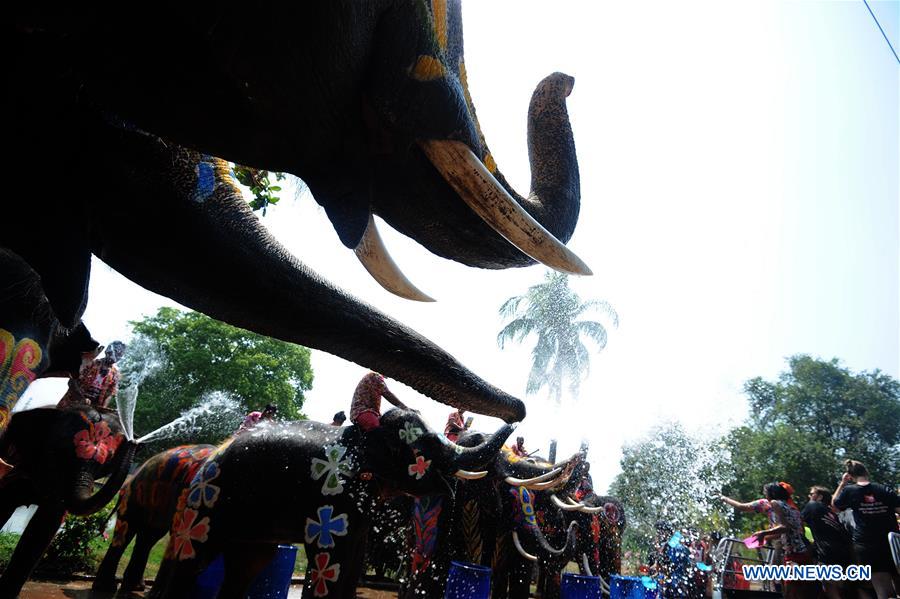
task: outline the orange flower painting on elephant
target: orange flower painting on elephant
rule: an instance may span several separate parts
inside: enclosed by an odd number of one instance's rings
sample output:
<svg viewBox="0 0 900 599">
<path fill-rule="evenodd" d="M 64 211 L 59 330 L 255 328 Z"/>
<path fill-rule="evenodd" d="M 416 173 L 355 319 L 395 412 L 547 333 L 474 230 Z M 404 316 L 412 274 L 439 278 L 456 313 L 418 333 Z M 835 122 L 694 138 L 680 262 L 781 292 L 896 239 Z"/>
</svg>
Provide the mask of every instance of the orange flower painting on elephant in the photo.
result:
<svg viewBox="0 0 900 599">
<path fill-rule="evenodd" d="M 89 428 L 78 431 L 73 438 L 76 449 L 76 455 L 82 459 L 92 459 L 102 464 L 113 455 L 123 440 L 123 436 L 119 434 L 113 434 L 109 426 L 104 420 L 95 425 L 85 414 L 81 414 Z"/>
</svg>

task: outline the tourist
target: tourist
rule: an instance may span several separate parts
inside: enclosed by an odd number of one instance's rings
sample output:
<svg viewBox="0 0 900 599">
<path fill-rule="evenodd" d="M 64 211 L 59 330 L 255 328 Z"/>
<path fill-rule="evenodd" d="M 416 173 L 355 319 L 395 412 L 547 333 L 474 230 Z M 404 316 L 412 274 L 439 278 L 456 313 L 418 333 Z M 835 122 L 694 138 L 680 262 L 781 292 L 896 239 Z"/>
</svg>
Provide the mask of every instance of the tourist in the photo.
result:
<svg viewBox="0 0 900 599">
<path fill-rule="evenodd" d="M 729 505 L 741 511 L 761 513 L 765 513 L 772 527 L 758 531 L 752 536 L 763 546 L 770 537 L 776 537 L 780 540 L 784 563 L 792 563 L 800 565 L 813 564 L 812 554 L 805 538 L 803 519 L 791 496 L 792 487 L 786 482 L 772 482 L 763 487 L 764 499 L 743 503 L 723 495 L 719 498 Z M 816 597 L 819 591 L 819 584 L 803 581 L 782 581 L 783 596 L 787 598 Z"/>
<path fill-rule="evenodd" d="M 380 410 L 382 397 L 395 406 L 404 409 L 409 409 L 388 388 L 381 373 L 370 372 L 361 379 L 354 392 L 350 412 L 350 421 L 359 426 L 365 431 L 370 431 L 380 426 Z"/>
<path fill-rule="evenodd" d="M 238 430 L 235 434 L 241 434 L 250 430 L 262 421 L 272 421 L 277 413 L 277 406 L 273 404 L 269 404 L 261 411 L 251 411 L 244 419 Z"/>
<path fill-rule="evenodd" d="M 341 427 L 346 420 L 347 419 L 346 415 L 344 411 L 340 411 L 335 413 L 331 425 L 337 427 Z"/>
<path fill-rule="evenodd" d="M 124 355 L 127 346 L 122 341 L 114 341 L 106 348 L 104 358 L 95 358 L 103 347 L 98 347 L 94 352 L 82 355 L 88 362 L 82 366 L 78 379 L 69 379 L 69 389 L 57 405 L 61 409 L 69 406 L 89 404 L 99 408 L 106 408 L 109 402 L 117 393 L 120 374 L 116 364 Z"/>
<path fill-rule="evenodd" d="M 897 493 L 887 487 L 870 481 L 868 470 L 861 462 L 853 460 L 845 460 L 845 472 L 834 495 L 833 505 L 838 509 L 851 511 L 854 525 L 852 532 L 852 541 L 857 564 L 871 565 L 872 572 L 871 582 L 879 599 L 898 596 L 900 592 L 900 578 L 893 563 L 888 536 L 889 532 L 899 532 L 895 513 L 900 504 Z"/>
<path fill-rule="evenodd" d="M 524 437 L 520 436 L 516 438 L 516 444 L 512 447 L 512 451 L 516 456 L 523 457 L 528 457 L 528 453 L 524 447 Z"/>
<path fill-rule="evenodd" d="M 801 514 L 806 524 L 812 532 L 817 557 L 820 563 L 828 565 L 838 565 L 845 567 L 852 563 L 851 540 L 847 531 L 838 519 L 837 515 L 831 504 L 832 498 L 830 490 L 821 486 L 812 486 L 809 491 L 809 500 L 802 510 Z M 831 598 L 836 599 L 850 595 L 849 585 L 839 581 L 825 581 L 823 587 L 826 595 Z"/>
<path fill-rule="evenodd" d="M 444 432 L 445 436 L 451 441 L 455 442 L 458 440 L 459 436 L 466 428 L 463 409 L 458 409 L 451 412 L 448 417 Z"/>
</svg>

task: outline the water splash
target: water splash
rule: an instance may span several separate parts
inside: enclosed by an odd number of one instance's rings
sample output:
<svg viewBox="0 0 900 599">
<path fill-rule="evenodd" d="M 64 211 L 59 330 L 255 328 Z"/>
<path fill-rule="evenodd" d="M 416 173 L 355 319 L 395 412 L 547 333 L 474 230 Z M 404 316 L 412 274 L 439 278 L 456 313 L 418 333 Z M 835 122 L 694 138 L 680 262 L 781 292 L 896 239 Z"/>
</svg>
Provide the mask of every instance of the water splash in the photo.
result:
<svg viewBox="0 0 900 599">
<path fill-rule="evenodd" d="M 142 443 L 180 436 L 192 436 L 202 431 L 234 431 L 240 423 L 243 415 L 243 410 L 239 401 L 233 395 L 223 392 L 216 391 L 204 394 L 199 404 L 183 412 L 179 417 L 165 425 L 137 439 L 137 443 Z"/>
<path fill-rule="evenodd" d="M 152 341 L 143 337 L 138 337 L 131 342 L 131 347 L 126 357 L 124 372 L 124 382 L 128 385 L 116 395 L 116 405 L 123 431 L 128 440 L 134 440 L 133 420 L 139 388 L 146 379 L 160 370 L 166 365 L 167 359 L 163 351 Z"/>
</svg>

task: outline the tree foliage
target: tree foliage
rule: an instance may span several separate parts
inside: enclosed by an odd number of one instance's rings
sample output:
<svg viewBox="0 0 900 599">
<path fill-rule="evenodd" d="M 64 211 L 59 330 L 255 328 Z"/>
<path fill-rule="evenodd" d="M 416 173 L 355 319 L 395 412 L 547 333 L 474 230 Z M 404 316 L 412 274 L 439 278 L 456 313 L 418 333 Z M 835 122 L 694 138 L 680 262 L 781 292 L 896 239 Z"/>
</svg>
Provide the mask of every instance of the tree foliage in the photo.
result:
<svg viewBox="0 0 900 599">
<path fill-rule="evenodd" d="M 610 487 L 610 493 L 624 503 L 628 524 L 623 541 L 626 549 L 641 552 L 649 547 L 654 537 L 654 529 L 656 521 L 665 520 L 677 529 L 694 529 L 699 531 L 722 530 L 729 528 L 729 512 L 717 499 L 721 486 L 732 475 L 727 450 L 722 440 L 707 440 L 687 434 L 678 423 L 669 423 L 655 428 L 639 441 L 624 447 L 620 473 L 616 477 Z"/>
<path fill-rule="evenodd" d="M 123 373 L 123 387 L 133 383 L 139 383 L 139 393 L 135 413 L 134 426 L 137 436 L 150 432 L 176 418 L 184 411 L 195 406 L 206 395 L 213 391 L 224 392 L 238 399 L 243 411 L 258 410 L 271 403 L 277 405 L 279 418 L 294 419 L 301 418 L 304 393 L 312 387 L 313 375 L 310 364 L 310 351 L 306 348 L 260 335 L 217 321 L 197 312 L 184 312 L 171 308 L 161 308 L 156 315 L 131 323 L 134 335 L 121 366 Z M 191 442 L 216 442 L 221 439 L 200 434 Z"/>
<path fill-rule="evenodd" d="M 614 326 L 618 326 L 618 315 L 608 302 L 597 300 L 584 301 L 569 287 L 568 276 L 557 272 L 548 272 L 543 283 L 530 287 L 524 295 L 511 297 L 502 304 L 499 313 L 505 319 L 511 319 L 498 334 L 498 344 L 502 349 L 508 341 L 520 343 L 533 334 L 537 336 L 537 341 L 532 351 L 532 362 L 526 389 L 529 394 L 537 393 L 546 386 L 552 399 L 559 403 L 566 381 L 573 395 L 577 393 L 578 387 L 589 371 L 590 359 L 589 353 L 582 339 L 587 338 L 594 342 L 599 352 L 607 344 L 607 329 L 601 322 L 583 319 L 585 315 L 595 310 L 605 313 Z"/>
<path fill-rule="evenodd" d="M 286 178 L 283 173 L 257 169 L 235 164 L 233 170 L 236 179 L 243 185 L 249 188 L 254 198 L 249 202 L 252 210 L 261 210 L 264 216 L 268 206 L 277 204 L 281 197 L 275 194 L 283 189 L 269 180 L 271 174 L 276 182 L 282 181 Z"/>
<path fill-rule="evenodd" d="M 789 368 L 773 382 L 754 377 L 745 386 L 752 414 L 745 425 L 733 430 L 727 441 L 736 467 L 735 479 L 728 487 L 728 493 L 745 500 L 758 497 L 764 483 L 781 480 L 790 482 L 799 494 L 810 486 L 820 484 L 834 489 L 841 477 L 843 459 L 857 459 L 866 464 L 874 480 L 893 486 L 900 481 L 900 382 L 878 371 L 854 373 L 841 366 L 838 360 L 825 361 L 798 354 L 788 359 Z"/>
</svg>

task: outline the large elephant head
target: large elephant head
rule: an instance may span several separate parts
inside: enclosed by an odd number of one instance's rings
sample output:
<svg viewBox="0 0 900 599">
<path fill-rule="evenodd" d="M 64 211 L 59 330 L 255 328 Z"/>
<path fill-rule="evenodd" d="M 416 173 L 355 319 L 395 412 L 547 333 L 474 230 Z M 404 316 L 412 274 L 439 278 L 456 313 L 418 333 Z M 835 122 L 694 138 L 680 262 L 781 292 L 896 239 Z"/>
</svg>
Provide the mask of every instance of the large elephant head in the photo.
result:
<svg viewBox="0 0 900 599">
<path fill-rule="evenodd" d="M 148 10 L 124 24 L 115 13 L 98 8 L 49 14 L 39 9 L 18 15 L 16 33 L 14 156 L 17 186 L 9 196 L 34 200 L 7 202 L 3 212 L 12 226 L 0 230 L 0 245 L 11 248 L 37 271 L 52 310 L 66 328 L 76 325 L 85 305 L 91 252 L 140 285 L 232 324 L 339 355 L 401 381 L 440 402 L 511 421 L 524 418 L 524 405 L 469 372 L 433 343 L 326 282 L 296 261 L 261 228 L 229 180 L 227 165 L 212 155 L 261 168 L 295 173 L 307 183 L 341 237 L 383 285 L 407 297 L 417 296 L 382 250 L 372 217 L 375 213 L 437 254 L 475 267 L 500 268 L 527 265 L 535 257 L 561 270 L 586 273 L 588 269 L 559 242 L 570 237 L 579 213 L 579 175 L 565 101 L 573 79 L 556 73 L 540 83 L 529 107 L 529 148 L 532 164 L 532 191 L 527 197 L 514 193 L 498 170 L 480 131 L 466 83 L 459 2 L 302 2 L 279 8 L 278 18 L 248 21 L 242 13 L 187 6 L 175 24 L 165 11 Z M 46 179 L 48 163 L 59 186 L 32 186 L 32 181 Z M 159 44 L 159 31 L 166 31 L 166 43 Z"/>
</svg>

